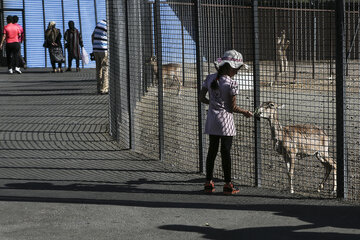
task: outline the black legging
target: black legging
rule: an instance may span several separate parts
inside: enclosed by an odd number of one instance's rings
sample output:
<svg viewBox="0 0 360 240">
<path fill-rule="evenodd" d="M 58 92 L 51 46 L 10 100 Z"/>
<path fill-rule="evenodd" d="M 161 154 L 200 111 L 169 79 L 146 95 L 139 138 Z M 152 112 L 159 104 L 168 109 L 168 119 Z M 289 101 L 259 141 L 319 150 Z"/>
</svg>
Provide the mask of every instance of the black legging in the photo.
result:
<svg viewBox="0 0 360 240">
<path fill-rule="evenodd" d="M 231 151 L 233 137 L 231 136 L 223 136 L 209 135 L 210 141 L 208 153 L 206 161 L 206 178 L 208 181 L 212 180 L 213 176 L 214 165 L 215 161 L 218 151 L 220 139 L 221 139 L 221 150 L 222 166 L 224 174 L 224 181 L 227 182 L 231 182 L 231 160 L 230 149 Z"/>
<path fill-rule="evenodd" d="M 19 60 L 18 56 L 20 51 L 20 43 L 16 42 L 12 43 L 7 43 L 6 46 L 7 64 L 9 69 L 14 69 L 15 67 L 19 67 Z"/>
</svg>

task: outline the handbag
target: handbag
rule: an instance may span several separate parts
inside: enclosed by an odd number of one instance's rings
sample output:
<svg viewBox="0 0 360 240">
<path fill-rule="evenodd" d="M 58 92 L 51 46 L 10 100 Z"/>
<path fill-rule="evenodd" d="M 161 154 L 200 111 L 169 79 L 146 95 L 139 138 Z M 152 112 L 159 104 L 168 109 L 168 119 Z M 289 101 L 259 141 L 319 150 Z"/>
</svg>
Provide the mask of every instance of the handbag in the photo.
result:
<svg viewBox="0 0 360 240">
<path fill-rule="evenodd" d="M 95 56 L 93 52 L 91 53 L 90 54 L 90 59 L 91 61 L 95 61 Z"/>
<path fill-rule="evenodd" d="M 59 63 L 64 63 L 65 61 L 65 59 L 62 48 L 60 47 L 52 47 L 54 48 L 50 48 L 50 57 L 51 61 L 53 61 Z"/>
<path fill-rule="evenodd" d="M 83 62 L 85 65 L 88 64 L 89 64 L 89 56 L 87 52 L 84 47 L 82 47 L 81 58 Z"/>
</svg>

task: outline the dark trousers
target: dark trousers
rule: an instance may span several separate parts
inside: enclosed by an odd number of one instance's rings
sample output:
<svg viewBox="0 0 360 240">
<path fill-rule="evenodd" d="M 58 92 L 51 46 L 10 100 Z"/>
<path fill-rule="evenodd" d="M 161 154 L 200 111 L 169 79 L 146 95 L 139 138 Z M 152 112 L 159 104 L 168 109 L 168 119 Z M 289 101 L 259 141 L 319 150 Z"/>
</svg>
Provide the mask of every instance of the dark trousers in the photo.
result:
<svg viewBox="0 0 360 240">
<path fill-rule="evenodd" d="M 212 180 L 215 161 L 218 151 L 220 141 L 221 139 L 221 147 L 220 151 L 221 153 L 222 165 L 224 176 L 224 181 L 227 182 L 231 182 L 231 157 L 230 152 L 232 145 L 233 137 L 231 136 L 222 136 L 210 135 L 209 137 L 210 141 L 208 153 L 206 161 L 206 178 L 208 181 Z"/>
<path fill-rule="evenodd" d="M 7 64 L 9 69 L 14 69 L 15 67 L 19 67 L 19 58 L 18 58 L 20 50 L 20 43 L 16 42 L 12 43 L 7 43 L 6 46 Z"/>
<path fill-rule="evenodd" d="M 79 58 L 75 58 L 72 56 L 68 55 L 68 68 L 71 68 L 72 66 L 72 60 L 75 59 L 76 63 L 76 68 L 79 68 L 80 64 L 80 59 Z"/>
<path fill-rule="evenodd" d="M 55 69 L 56 69 L 56 62 L 55 61 L 51 61 L 52 68 Z M 58 68 L 62 68 L 62 63 L 58 63 Z"/>
</svg>

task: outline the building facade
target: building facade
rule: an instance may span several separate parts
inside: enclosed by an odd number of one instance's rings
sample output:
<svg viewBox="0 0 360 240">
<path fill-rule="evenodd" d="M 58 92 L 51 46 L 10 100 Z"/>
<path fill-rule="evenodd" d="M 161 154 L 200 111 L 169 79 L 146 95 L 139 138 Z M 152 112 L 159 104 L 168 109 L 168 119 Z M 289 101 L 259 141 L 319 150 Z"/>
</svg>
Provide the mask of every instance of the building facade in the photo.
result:
<svg viewBox="0 0 360 240">
<path fill-rule="evenodd" d="M 98 21 L 102 19 L 106 19 L 106 0 L 0 0 L 1 30 L 6 23 L 6 17 L 9 15 L 17 15 L 19 18 L 19 23 L 24 27 L 25 39 L 21 51 L 27 62 L 28 67 L 51 67 L 47 49 L 43 48 L 44 37 L 44 33 L 50 21 L 56 21 L 56 27 L 60 29 L 62 36 L 68 28 L 68 23 L 70 20 L 74 21 L 76 27 L 82 34 L 85 49 L 88 53 L 92 52 L 91 35 Z M 95 62 L 90 62 L 86 67 L 94 67 Z M 4 51 L 2 51 L 2 57 L 4 57 Z M 63 37 L 61 42 L 65 43 Z"/>
</svg>

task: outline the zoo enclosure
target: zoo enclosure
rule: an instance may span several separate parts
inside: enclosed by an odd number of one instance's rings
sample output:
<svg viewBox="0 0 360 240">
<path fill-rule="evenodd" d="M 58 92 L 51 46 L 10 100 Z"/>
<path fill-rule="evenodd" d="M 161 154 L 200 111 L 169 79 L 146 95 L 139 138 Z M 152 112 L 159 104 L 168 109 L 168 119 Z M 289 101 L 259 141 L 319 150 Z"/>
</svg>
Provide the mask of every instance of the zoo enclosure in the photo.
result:
<svg viewBox="0 0 360 240">
<path fill-rule="evenodd" d="M 207 151 L 207 136 L 202 134 L 206 112 L 206 107 L 197 101 L 198 92 L 206 75 L 215 71 L 213 63 L 225 50 L 235 49 L 242 53 L 247 64 L 252 68 L 248 71 L 239 73 L 235 78 L 239 85 L 240 92 L 236 103 L 244 108 L 253 110 L 263 102 L 271 100 L 286 106 L 278 112 L 281 125 L 309 124 L 317 125 L 326 131 L 330 139 L 329 153 L 337 163 L 337 193 L 333 193 L 332 174 L 326 182 L 324 191 L 317 193 L 317 187 L 325 172 L 321 163 L 312 155 L 295 161 L 294 191 L 304 195 L 331 198 L 338 196 L 355 201 L 360 200 L 359 123 L 359 61 L 360 49 L 359 26 L 360 21 L 359 4 L 355 1 L 270 1 L 223 0 L 123 1 L 109 0 L 110 72 L 110 117 L 111 133 L 122 146 L 142 152 L 150 157 L 166 161 L 186 171 L 204 171 L 204 161 Z M 232 154 L 233 166 L 233 177 L 242 185 L 263 187 L 284 190 L 288 188 L 287 170 L 283 159 L 273 148 L 269 125 L 266 121 L 244 118 L 236 114 L 237 135 L 234 139 Z M 176 73 L 182 84 L 180 95 L 173 81 L 173 76 L 167 76 L 167 63 L 175 63 L 181 66 Z M 282 31 L 287 46 L 285 51 L 279 52 Z M 215 169 L 217 177 L 222 177 L 221 167 L 219 163 Z M 157 56 L 156 69 L 150 63 L 150 57 Z"/>
</svg>

